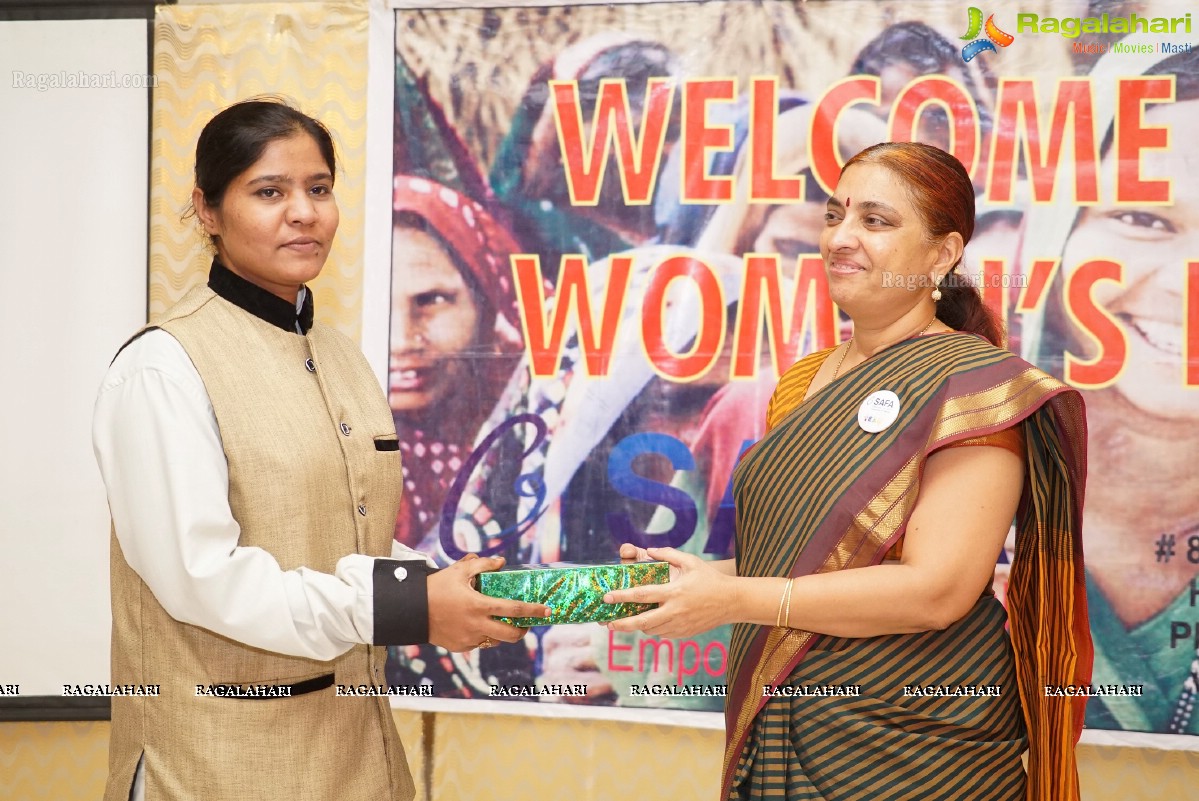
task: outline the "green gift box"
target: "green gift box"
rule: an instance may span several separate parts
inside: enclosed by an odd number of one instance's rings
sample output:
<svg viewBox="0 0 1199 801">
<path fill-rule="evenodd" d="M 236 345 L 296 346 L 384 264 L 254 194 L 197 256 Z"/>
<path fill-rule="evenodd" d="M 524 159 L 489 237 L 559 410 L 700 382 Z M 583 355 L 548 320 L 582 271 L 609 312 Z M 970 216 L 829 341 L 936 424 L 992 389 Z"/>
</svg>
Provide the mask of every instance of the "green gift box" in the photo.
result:
<svg viewBox="0 0 1199 801">
<path fill-rule="evenodd" d="M 477 575 L 479 592 L 489 596 L 544 604 L 552 610 L 550 618 L 498 618 L 519 627 L 549 624 L 607 622 L 634 615 L 653 608 L 658 605 L 635 603 L 605 604 L 602 599 L 607 592 L 642 585 L 668 583 L 670 563 L 656 561 L 652 562 L 619 562 L 600 564 L 557 563 L 547 564 L 516 565 Z"/>
</svg>

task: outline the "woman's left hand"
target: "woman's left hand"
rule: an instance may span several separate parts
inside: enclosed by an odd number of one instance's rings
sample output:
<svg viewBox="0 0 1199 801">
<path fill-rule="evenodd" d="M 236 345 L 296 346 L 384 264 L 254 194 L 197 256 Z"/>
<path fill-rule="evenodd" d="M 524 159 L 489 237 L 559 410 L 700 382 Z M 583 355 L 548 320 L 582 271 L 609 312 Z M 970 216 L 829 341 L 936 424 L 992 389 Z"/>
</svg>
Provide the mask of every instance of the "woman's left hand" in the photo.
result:
<svg viewBox="0 0 1199 801">
<path fill-rule="evenodd" d="M 734 621 L 737 589 L 734 577 L 721 572 L 708 561 L 672 548 L 651 548 L 647 550 L 649 558 L 668 562 L 672 566 L 670 583 L 646 585 L 608 592 L 602 600 L 606 603 L 657 603 L 658 607 L 640 614 L 608 623 L 608 628 L 615 631 L 639 631 L 661 638 L 688 637 Z"/>
</svg>

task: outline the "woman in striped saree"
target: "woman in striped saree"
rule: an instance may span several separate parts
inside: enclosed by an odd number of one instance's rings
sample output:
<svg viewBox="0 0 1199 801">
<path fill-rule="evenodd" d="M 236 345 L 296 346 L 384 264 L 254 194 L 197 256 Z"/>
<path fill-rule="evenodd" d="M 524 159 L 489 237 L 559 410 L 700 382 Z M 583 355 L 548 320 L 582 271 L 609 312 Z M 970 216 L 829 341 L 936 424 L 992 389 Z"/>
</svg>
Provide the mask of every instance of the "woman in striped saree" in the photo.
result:
<svg viewBox="0 0 1199 801">
<path fill-rule="evenodd" d="M 868 148 L 848 162 L 829 204 L 821 242 L 832 298 L 855 322 L 850 341 L 800 360 L 782 377 L 770 404 L 766 436 L 746 454 L 735 474 L 738 558 L 717 564 L 661 548 L 647 552 L 676 566 L 670 584 L 611 593 L 607 600 L 656 602 L 659 608 L 609 625 L 664 637 L 683 636 L 731 621 L 723 799 L 964 799 L 1060 801 L 1079 797 L 1073 750 L 1081 728 L 1085 699 L 1068 693 L 1090 681 L 1091 659 L 1080 538 L 1085 472 L 1085 420 L 1079 394 L 998 346 L 1002 332 L 969 280 L 954 274 L 974 225 L 974 195 L 967 173 L 951 155 L 919 143 L 886 143 Z M 1006 613 L 989 589 L 991 572 L 1014 517 L 1018 531 Z"/>
</svg>

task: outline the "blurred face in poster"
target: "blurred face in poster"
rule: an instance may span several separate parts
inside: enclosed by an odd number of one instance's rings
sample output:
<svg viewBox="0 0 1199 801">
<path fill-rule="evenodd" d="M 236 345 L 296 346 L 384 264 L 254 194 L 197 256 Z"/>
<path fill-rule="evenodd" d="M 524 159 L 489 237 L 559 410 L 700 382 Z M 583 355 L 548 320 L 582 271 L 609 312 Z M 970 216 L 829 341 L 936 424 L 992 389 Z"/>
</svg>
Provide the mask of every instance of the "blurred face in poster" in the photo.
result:
<svg viewBox="0 0 1199 801">
<path fill-rule="evenodd" d="M 461 386 L 467 365 L 463 358 L 476 344 L 481 313 L 477 300 L 451 256 L 435 236 L 413 227 L 397 226 L 393 229 L 392 303 L 389 374 L 389 401 L 394 412 L 418 414 L 435 407 Z"/>
<path fill-rule="evenodd" d="M 1129 628 L 1150 622 L 1188 588 L 1197 566 L 1186 558 L 1165 559 L 1154 544 L 1172 537 L 1182 554 L 1199 528 L 1199 475 L 1194 468 L 1194 455 L 1199 444 L 1199 389 L 1186 386 L 1184 363 L 1187 263 L 1199 257 L 1199 187 L 1189 178 L 1199 170 L 1199 155 L 1179 139 L 1199 118 L 1199 100 L 1183 98 L 1179 103 L 1153 105 L 1145 111 L 1145 125 L 1167 127 L 1175 137 L 1170 148 L 1141 150 L 1139 172 L 1146 178 L 1172 180 L 1172 204 L 1114 202 L 1116 156 L 1110 149 L 1102 158 L 1100 203 L 1081 209 L 1063 249 L 1060 283 L 1092 261 L 1113 262 L 1122 266 L 1122 281 L 1100 280 L 1091 285 L 1091 302 L 1115 321 L 1123 333 L 1127 348 L 1122 369 L 1110 384 L 1086 391 L 1089 450 L 1104 457 L 1090 460 L 1086 503 L 1088 572 L 1122 623 Z M 1091 360 L 1099 356 L 1099 345 L 1075 314 L 1066 311 L 1060 290 L 1046 315 L 1046 333 L 1076 359 Z"/>
<path fill-rule="evenodd" d="M 621 32 L 608 31 L 587 37 L 564 48 L 553 60 L 551 78 L 560 81 L 574 81 L 577 88 L 583 142 L 592 142 L 595 135 L 594 124 L 602 87 L 605 82 L 624 82 L 628 112 L 633 120 L 642 119 L 648 97 L 648 81 L 653 78 L 667 78 L 677 75 L 678 69 L 672 52 L 663 44 Z M 572 201 L 564 175 L 561 145 L 551 97 L 547 98 L 532 132 L 528 150 L 522 165 L 523 190 L 527 196 L 561 207 L 618 233 L 629 243 L 642 243 L 654 234 L 655 227 L 653 204 L 627 204 L 621 182 L 616 170 L 606 170 L 601 182 L 598 199 L 594 205 L 576 204 Z M 670 121 L 665 132 L 665 148 L 668 153 L 677 135 L 677 121 Z M 530 90 L 538 96 L 545 92 L 544 79 L 538 76 Z"/>
<path fill-rule="evenodd" d="M 1101 281 L 1093 288 L 1093 300 L 1115 318 L 1126 333 L 1128 349 L 1124 369 L 1111 387 L 1147 421 L 1159 418 L 1192 424 L 1199 422 L 1199 389 L 1185 387 L 1183 367 L 1185 273 L 1187 261 L 1199 258 L 1199 185 L 1189 177 L 1199 172 L 1199 155 L 1190 147 L 1176 145 L 1168 149 L 1146 149 L 1141 155 L 1141 173 L 1145 176 L 1173 178 L 1173 205 L 1112 203 L 1113 190 L 1109 183 L 1100 204 L 1084 208 L 1063 253 L 1063 269 L 1069 270 L 1093 260 L 1109 260 L 1124 265 L 1123 282 Z M 1146 113 L 1145 126 L 1167 127 L 1176 133 L 1188 129 L 1199 117 L 1199 99 L 1187 102 L 1152 106 Z M 1088 359 L 1095 357 L 1097 345 L 1073 324 L 1068 327 L 1070 351 Z M 1116 173 L 1110 153 L 1100 169 L 1107 181 Z"/>
<path fill-rule="evenodd" d="M 802 255 L 818 254 L 820 237 L 824 227 L 825 201 L 821 200 L 775 206 L 769 211 L 764 224 L 754 240 L 752 253 L 778 253 L 786 270 L 794 270 L 797 258 Z"/>
<path fill-rule="evenodd" d="M 915 81 L 928 75 L 951 80 L 973 99 L 974 108 L 958 107 L 952 110 L 954 119 L 978 114 L 981 136 L 985 139 L 990 129 L 990 115 L 977 83 L 966 70 L 960 55 L 960 45 L 955 45 L 940 32 L 924 22 L 909 20 L 890 24 L 860 50 L 850 70 L 850 75 L 873 75 L 879 79 L 880 103 L 876 106 L 866 104 L 861 106 L 885 123 L 889 121 L 899 96 Z M 950 116 L 941 104 L 933 103 L 920 112 L 914 139 L 949 151 L 951 142 Z"/>
<path fill-rule="evenodd" d="M 963 260 L 964 272 L 981 276 L 984 270 L 983 260 L 999 259 L 1003 261 L 1009 274 L 1018 262 L 1023 212 L 1010 209 L 980 211 L 977 216 L 975 231 L 965 250 Z"/>
<path fill-rule="evenodd" d="M 897 60 L 884 66 L 878 75 L 880 82 L 880 104 L 875 112 L 883 122 L 887 122 L 893 111 L 893 107 L 901 92 L 924 74 L 907 62 Z M 915 139 L 935 146 L 948 151 L 952 144 L 949 126 L 949 119 L 944 108 L 934 103 L 920 115 L 917 125 Z M 952 65 L 940 65 L 935 74 L 944 76 L 963 86 L 967 85 L 963 72 Z M 963 106 L 956 109 L 955 114 L 964 117 L 976 112 Z M 866 109 L 873 109 L 867 104 Z"/>
</svg>

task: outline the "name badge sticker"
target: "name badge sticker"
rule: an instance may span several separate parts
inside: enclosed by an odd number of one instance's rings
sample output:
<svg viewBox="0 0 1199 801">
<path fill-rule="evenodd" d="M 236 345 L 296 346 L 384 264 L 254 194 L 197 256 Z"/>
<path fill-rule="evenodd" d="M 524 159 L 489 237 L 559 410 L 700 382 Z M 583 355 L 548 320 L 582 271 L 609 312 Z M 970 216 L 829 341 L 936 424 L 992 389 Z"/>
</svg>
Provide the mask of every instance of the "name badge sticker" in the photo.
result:
<svg viewBox="0 0 1199 801">
<path fill-rule="evenodd" d="M 887 390 L 880 390 L 871 393 L 862 403 L 859 408 L 857 417 L 859 426 L 868 433 L 878 433 L 890 427 L 898 418 L 901 408 L 900 400 L 894 392 Z"/>
</svg>

